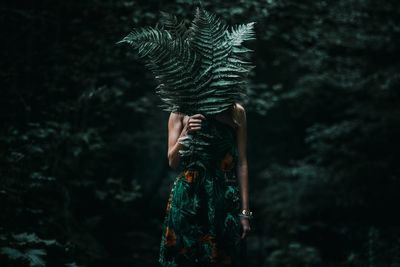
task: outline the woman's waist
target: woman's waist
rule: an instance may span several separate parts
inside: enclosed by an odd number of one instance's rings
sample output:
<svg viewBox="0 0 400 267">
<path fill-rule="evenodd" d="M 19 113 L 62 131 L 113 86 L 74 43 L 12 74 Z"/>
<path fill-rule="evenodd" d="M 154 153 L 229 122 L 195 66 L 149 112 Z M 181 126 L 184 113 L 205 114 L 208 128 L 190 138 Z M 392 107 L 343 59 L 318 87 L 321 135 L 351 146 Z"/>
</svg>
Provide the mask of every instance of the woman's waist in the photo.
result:
<svg viewBox="0 0 400 267">
<path fill-rule="evenodd" d="M 237 179 L 236 168 L 233 166 L 228 169 L 221 168 L 216 164 L 211 164 L 205 168 L 198 166 L 194 165 L 190 167 L 183 167 L 179 169 L 179 176 L 186 177 L 189 182 L 199 181 L 203 181 L 209 179 L 213 179 L 224 183 L 235 184 L 238 182 Z"/>
</svg>

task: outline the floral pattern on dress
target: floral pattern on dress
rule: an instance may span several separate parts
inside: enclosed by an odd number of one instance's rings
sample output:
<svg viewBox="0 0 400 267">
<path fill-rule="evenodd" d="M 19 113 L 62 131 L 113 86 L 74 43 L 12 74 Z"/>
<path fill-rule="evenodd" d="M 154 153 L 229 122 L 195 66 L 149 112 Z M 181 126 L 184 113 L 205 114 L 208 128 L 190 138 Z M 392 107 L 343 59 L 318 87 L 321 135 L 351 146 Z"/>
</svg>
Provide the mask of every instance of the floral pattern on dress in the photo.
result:
<svg viewBox="0 0 400 267">
<path fill-rule="evenodd" d="M 241 240 L 241 226 L 239 214 L 240 210 L 240 193 L 239 186 L 236 176 L 236 170 L 237 154 L 234 129 L 217 121 L 214 129 L 224 141 L 220 147 L 214 147 L 215 163 L 204 171 L 183 169 L 175 179 L 167 203 L 164 221 L 162 227 L 162 232 L 159 256 L 159 262 L 163 267 L 208 266 L 230 266 L 235 267 L 244 266 L 246 249 L 245 239 Z"/>
</svg>

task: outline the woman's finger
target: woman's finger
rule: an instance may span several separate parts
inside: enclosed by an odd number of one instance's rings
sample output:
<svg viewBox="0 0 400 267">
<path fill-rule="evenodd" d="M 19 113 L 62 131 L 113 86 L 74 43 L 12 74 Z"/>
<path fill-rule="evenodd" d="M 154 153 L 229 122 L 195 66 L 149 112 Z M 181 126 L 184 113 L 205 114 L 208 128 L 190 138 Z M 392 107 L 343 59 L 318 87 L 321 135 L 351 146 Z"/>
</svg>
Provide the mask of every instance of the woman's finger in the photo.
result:
<svg viewBox="0 0 400 267">
<path fill-rule="evenodd" d="M 246 231 L 243 231 L 242 236 L 241 234 L 241 239 L 242 239 L 246 237 Z"/>
<path fill-rule="evenodd" d="M 190 117 L 195 118 L 205 119 L 205 116 L 199 113 L 197 114 L 196 114 Z"/>
<path fill-rule="evenodd" d="M 200 119 L 195 119 L 191 118 L 189 121 L 189 123 L 195 122 L 196 123 L 200 123 L 203 121 Z"/>
<path fill-rule="evenodd" d="M 201 129 L 201 127 L 192 127 L 188 129 L 188 132 L 196 131 Z"/>
<path fill-rule="evenodd" d="M 191 128 L 196 127 L 200 127 L 203 125 L 199 124 L 189 124 L 188 127 Z"/>
<path fill-rule="evenodd" d="M 197 127 L 201 126 L 203 124 L 199 123 L 194 123 L 190 122 L 189 125 L 189 126 L 194 127 L 194 126 Z"/>
<path fill-rule="evenodd" d="M 200 125 L 188 125 L 188 129 L 199 128 L 203 127 Z"/>
<path fill-rule="evenodd" d="M 243 232 L 241 236 L 242 239 L 246 237 L 248 233 L 249 231 L 250 233 L 251 228 L 249 227 L 243 227 Z"/>
<path fill-rule="evenodd" d="M 188 132 L 191 133 L 197 131 L 198 131 L 202 128 L 199 127 L 195 127 L 195 128 L 188 129 Z"/>
<path fill-rule="evenodd" d="M 243 238 L 247 237 L 249 231 L 245 230 L 244 232 L 243 230 L 242 237 Z"/>
</svg>

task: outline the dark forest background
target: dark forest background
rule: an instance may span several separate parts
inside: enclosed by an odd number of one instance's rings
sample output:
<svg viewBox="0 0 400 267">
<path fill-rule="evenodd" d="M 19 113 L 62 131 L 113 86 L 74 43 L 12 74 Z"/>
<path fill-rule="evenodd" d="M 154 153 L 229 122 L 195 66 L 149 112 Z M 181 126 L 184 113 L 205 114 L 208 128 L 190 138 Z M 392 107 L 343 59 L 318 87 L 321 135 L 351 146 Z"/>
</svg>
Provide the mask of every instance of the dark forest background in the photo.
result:
<svg viewBox="0 0 400 267">
<path fill-rule="evenodd" d="M 195 6 L 192 1 L 118 0 L 39 0 L 2 3 L 0 9 L 1 46 L 0 53 L 0 266 L 119 266 L 157 266 L 161 226 L 169 190 L 176 173 L 167 164 L 167 113 L 158 108 L 159 101 L 154 92 L 156 82 L 130 47 L 114 44 L 135 27 L 157 24 L 161 10 L 176 14 L 181 19 L 192 20 Z M 301 0 L 204 1 L 204 6 L 231 25 L 256 21 L 257 40 L 247 45 L 256 51 L 253 55 L 254 69 L 248 89 L 249 100 L 245 103 L 248 122 L 248 153 L 251 207 L 255 214 L 248 242 L 249 266 L 280 267 L 351 267 L 400 267 L 400 222 L 399 218 L 400 190 L 400 126 L 400 2 L 395 0 Z"/>
</svg>

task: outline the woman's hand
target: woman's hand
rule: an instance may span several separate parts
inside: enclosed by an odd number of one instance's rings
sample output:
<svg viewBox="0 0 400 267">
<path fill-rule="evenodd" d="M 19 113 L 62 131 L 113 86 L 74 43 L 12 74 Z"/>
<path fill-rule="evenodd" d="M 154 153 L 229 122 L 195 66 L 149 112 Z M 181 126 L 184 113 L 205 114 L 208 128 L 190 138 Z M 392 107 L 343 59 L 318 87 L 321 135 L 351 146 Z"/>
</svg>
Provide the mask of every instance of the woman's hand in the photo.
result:
<svg viewBox="0 0 400 267">
<path fill-rule="evenodd" d="M 246 237 L 251 229 L 250 227 L 250 223 L 248 218 L 241 217 L 240 219 L 242 226 L 243 231 L 241 237 L 242 239 Z"/>
<path fill-rule="evenodd" d="M 180 139 L 186 137 L 187 133 L 195 131 L 201 129 L 201 125 L 202 119 L 207 118 L 201 114 L 197 114 L 190 116 L 187 115 L 183 116 L 180 114 L 175 112 L 171 112 L 168 122 L 168 158 L 169 166 L 174 169 L 178 169 L 180 158 L 179 150 L 182 149 L 182 145 L 179 141 Z"/>
<path fill-rule="evenodd" d="M 201 128 L 202 120 L 207 118 L 204 115 L 200 114 L 194 114 L 196 115 L 189 116 L 189 117 L 184 127 L 184 130 L 185 134 L 200 130 Z"/>
</svg>

